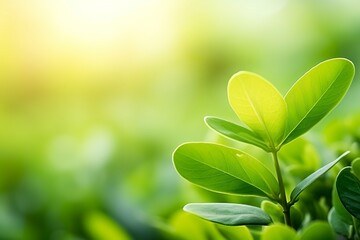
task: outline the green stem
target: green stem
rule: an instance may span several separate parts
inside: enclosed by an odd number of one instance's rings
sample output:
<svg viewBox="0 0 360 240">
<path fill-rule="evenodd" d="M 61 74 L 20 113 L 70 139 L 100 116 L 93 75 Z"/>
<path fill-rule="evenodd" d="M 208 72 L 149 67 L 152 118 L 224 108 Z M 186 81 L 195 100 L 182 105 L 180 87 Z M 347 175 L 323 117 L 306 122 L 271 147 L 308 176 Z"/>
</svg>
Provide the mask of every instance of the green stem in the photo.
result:
<svg viewBox="0 0 360 240">
<path fill-rule="evenodd" d="M 352 216 L 353 223 L 355 234 L 353 235 L 355 235 L 354 239 L 357 239 L 355 240 L 359 239 L 360 235 L 359 237 L 359 228 L 358 226 L 359 222 L 356 218 Z"/>
<path fill-rule="evenodd" d="M 277 155 L 277 151 L 273 151 L 272 154 L 273 159 L 276 171 L 278 181 L 279 185 L 280 193 L 280 203 L 283 209 L 284 218 L 285 220 L 285 224 L 291 227 L 292 223 L 291 225 L 290 209 L 290 205 L 287 202 L 286 196 L 285 189 L 281 172 Z"/>
</svg>

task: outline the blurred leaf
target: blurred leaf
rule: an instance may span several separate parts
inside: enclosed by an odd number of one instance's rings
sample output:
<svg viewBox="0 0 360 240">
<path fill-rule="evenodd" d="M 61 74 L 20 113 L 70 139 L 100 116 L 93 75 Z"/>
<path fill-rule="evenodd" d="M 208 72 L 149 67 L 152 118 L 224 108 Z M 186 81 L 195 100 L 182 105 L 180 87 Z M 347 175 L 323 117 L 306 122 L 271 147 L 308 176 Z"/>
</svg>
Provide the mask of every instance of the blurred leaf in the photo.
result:
<svg viewBox="0 0 360 240">
<path fill-rule="evenodd" d="M 351 232 L 351 225 L 350 225 L 342 220 L 341 216 L 337 213 L 336 209 L 333 206 L 329 212 L 328 217 L 328 221 L 330 225 L 331 225 L 335 232 L 348 238 L 350 238 Z"/>
<path fill-rule="evenodd" d="M 301 209 L 299 206 L 295 205 L 290 208 L 291 218 L 292 227 L 295 229 L 296 229 L 300 228 L 303 223 L 304 217 L 304 209 Z"/>
<path fill-rule="evenodd" d="M 193 183 L 210 190 L 219 192 L 243 195 L 245 194 L 250 195 L 277 197 L 279 192 L 277 181 L 271 172 L 259 161 L 253 157 L 245 153 L 238 150 L 220 145 L 209 143 L 185 143 L 177 148 L 173 155 L 173 159 L 175 167 L 181 176 Z"/>
<path fill-rule="evenodd" d="M 172 216 L 170 220 L 170 224 L 173 229 L 173 233 L 170 239 L 192 240 L 196 239 L 197 240 L 225 240 L 215 227 L 213 223 L 203 220 L 193 215 L 183 211 L 181 211 L 176 213 Z"/>
<path fill-rule="evenodd" d="M 242 204 L 220 203 L 193 203 L 185 205 L 184 210 L 188 212 L 196 215 L 204 219 L 217 223 L 225 225 L 233 226 L 244 225 L 266 225 L 272 223 L 270 216 L 261 209 L 257 207 Z"/>
<path fill-rule="evenodd" d="M 288 124 L 283 144 L 287 143 L 303 134 L 311 128 L 325 116 L 341 101 L 348 89 L 354 76 L 354 65 L 347 59 L 338 58 L 336 59 L 332 59 L 322 62 L 311 69 L 296 82 L 288 92 L 285 97 L 288 110 Z"/>
<path fill-rule="evenodd" d="M 358 219 L 360 219 L 360 181 L 356 176 L 351 173 L 351 167 L 345 167 L 345 168 L 341 170 L 337 177 L 336 182 L 336 186 L 339 197 L 340 200 L 345 208 L 350 214 Z"/>
<path fill-rule="evenodd" d="M 334 186 L 332 190 L 332 204 L 336 211 L 337 217 L 341 218 L 341 220 L 349 225 L 350 225 L 353 223 L 352 219 L 352 215 L 345 209 L 339 198 L 339 197 L 336 186 L 336 182 L 334 182 Z"/>
<path fill-rule="evenodd" d="M 267 200 L 265 200 L 261 202 L 261 209 L 263 209 L 266 213 L 270 215 L 273 221 L 273 222 L 277 223 L 276 222 L 284 223 L 284 219 L 283 210 L 281 206 L 280 205 Z"/>
<path fill-rule="evenodd" d="M 102 240 L 102 239 L 115 240 L 130 240 L 131 238 L 124 229 L 109 217 L 102 213 L 98 212 L 94 212 L 90 213 L 86 216 L 84 224 L 86 229 L 91 236 L 95 239 Z"/>
<path fill-rule="evenodd" d="M 207 117 L 206 116 L 205 121 L 210 128 L 225 136 L 238 141 L 251 144 L 255 146 L 259 147 L 268 152 L 270 152 L 270 150 L 268 146 L 262 140 L 260 136 L 248 129 L 238 125 L 219 118 L 213 117 Z"/>
<path fill-rule="evenodd" d="M 249 229 L 245 226 L 229 226 L 217 224 L 216 227 L 224 238 L 226 239 L 230 239 L 249 240 L 253 240 L 253 238 Z"/>
<path fill-rule="evenodd" d="M 234 75 L 230 80 L 228 86 L 228 94 L 229 102 L 231 106 L 241 120 L 256 133 L 262 137 L 265 140 L 270 141 L 267 143 L 274 148 L 280 143 L 284 135 L 287 113 L 286 103 L 283 97 L 273 85 L 259 75 L 249 72 L 242 71 Z"/>
<path fill-rule="evenodd" d="M 300 236 L 299 240 L 307 240 L 311 239 L 322 240 L 336 240 L 336 236 L 333 230 L 330 225 L 327 222 L 315 221 L 310 224 L 310 225 L 306 227 L 300 235 Z"/>
<path fill-rule="evenodd" d="M 261 240 L 293 240 L 298 239 L 297 235 L 295 230 L 283 224 L 275 224 L 265 228 L 262 234 Z"/>
<path fill-rule="evenodd" d="M 297 138 L 297 139 L 283 146 L 279 152 L 279 156 L 283 162 L 291 166 L 296 165 L 294 164 L 300 165 L 304 168 L 314 171 L 320 167 L 320 158 L 313 144 L 303 138 Z"/>
<path fill-rule="evenodd" d="M 339 161 L 350 152 L 348 151 L 344 153 L 339 157 L 335 160 L 331 162 L 319 169 L 315 172 L 310 175 L 302 181 L 295 187 L 291 193 L 290 198 L 291 199 L 290 203 L 294 203 L 297 199 L 301 192 L 317 179 L 322 175 L 328 171 L 330 169 Z"/>
</svg>

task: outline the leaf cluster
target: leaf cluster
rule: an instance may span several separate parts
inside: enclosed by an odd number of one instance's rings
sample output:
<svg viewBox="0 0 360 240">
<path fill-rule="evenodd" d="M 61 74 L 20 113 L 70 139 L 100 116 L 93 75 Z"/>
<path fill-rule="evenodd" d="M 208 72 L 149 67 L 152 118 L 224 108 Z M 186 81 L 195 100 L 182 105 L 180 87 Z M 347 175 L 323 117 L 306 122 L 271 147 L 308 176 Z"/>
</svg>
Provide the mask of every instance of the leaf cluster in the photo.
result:
<svg viewBox="0 0 360 240">
<path fill-rule="evenodd" d="M 276 176 L 260 160 L 241 150 L 213 143 L 195 142 L 182 144 L 175 151 L 173 155 L 174 166 L 180 175 L 189 181 L 199 186 L 212 191 L 228 194 L 241 195 L 253 195 L 268 199 L 273 202 L 280 204 L 283 209 L 285 221 L 290 227 L 290 207 L 299 200 L 299 195 L 311 184 L 330 169 L 349 152 L 346 152 L 331 162 L 309 175 L 296 185 L 291 192 L 289 201 L 287 201 L 284 185 L 278 160 L 278 153 L 282 147 L 300 136 L 309 130 L 324 117 L 341 101 L 351 84 L 354 74 L 354 66 L 348 59 L 338 58 L 325 61 L 315 66 L 302 76 L 290 89 L 284 97 L 272 84 L 262 77 L 254 73 L 242 71 L 234 75 L 230 80 L 228 86 L 228 99 L 231 106 L 243 125 L 234 123 L 215 117 L 206 117 L 205 121 L 209 128 L 230 139 L 252 145 L 272 154 Z M 210 221 L 226 225 L 267 225 L 273 223 L 271 216 L 261 208 L 241 204 L 219 203 L 193 203 L 185 206 L 184 210 Z"/>
</svg>

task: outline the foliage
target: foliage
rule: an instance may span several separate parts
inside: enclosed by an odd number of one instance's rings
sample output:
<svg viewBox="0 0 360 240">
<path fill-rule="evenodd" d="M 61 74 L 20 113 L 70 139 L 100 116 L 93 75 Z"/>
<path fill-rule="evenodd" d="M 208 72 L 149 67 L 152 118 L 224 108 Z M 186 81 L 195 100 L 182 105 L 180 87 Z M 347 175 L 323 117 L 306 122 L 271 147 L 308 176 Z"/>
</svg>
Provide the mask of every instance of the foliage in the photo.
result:
<svg viewBox="0 0 360 240">
<path fill-rule="evenodd" d="M 335 160 L 327 164 L 311 174 L 297 184 L 291 191 L 289 201 L 279 162 L 278 153 L 283 146 L 291 142 L 309 130 L 324 117 L 341 101 L 351 84 L 354 74 L 354 66 L 348 59 L 337 58 L 325 61 L 315 66 L 302 76 L 290 89 L 284 98 L 273 85 L 259 75 L 249 72 L 239 72 L 230 79 L 228 86 L 228 99 L 232 108 L 245 126 L 240 125 L 214 117 L 206 117 L 205 122 L 212 129 L 228 138 L 258 147 L 271 154 L 276 177 L 272 174 L 272 170 L 254 157 L 243 151 L 212 143 L 186 143 L 178 147 L 173 154 L 174 165 L 179 174 L 189 181 L 206 189 L 222 193 L 240 195 L 253 195 L 267 199 L 282 206 L 283 220 L 288 226 L 292 227 L 291 208 L 299 199 L 299 195 L 315 181 L 323 175 L 345 156 L 350 152 L 345 152 Z M 263 206 L 263 210 L 255 207 L 240 204 L 220 203 L 199 203 L 187 205 L 184 210 L 211 221 L 226 225 L 267 225 L 272 223 L 271 216 L 278 211 L 269 204 Z M 321 236 L 322 230 L 318 231 L 312 229 L 329 229 L 329 225 L 319 223 L 317 227 L 306 228 L 303 233 L 306 238 L 310 236 Z M 325 239 L 334 239 L 334 235 L 330 232 Z M 275 226 L 268 232 L 279 232 Z M 287 237 L 294 234 L 290 231 L 286 231 Z M 274 218 L 279 219 L 278 213 Z M 268 210 L 269 216 L 264 210 Z"/>
<path fill-rule="evenodd" d="M 341 170 L 336 178 L 333 196 L 333 207 L 329 214 L 329 221 L 337 233 L 349 239 L 359 239 L 360 235 L 360 228 L 359 230 L 360 222 L 360 200 L 360 188 L 359 169 L 360 159 L 357 159 L 352 162 L 352 166 L 346 167 Z"/>
</svg>

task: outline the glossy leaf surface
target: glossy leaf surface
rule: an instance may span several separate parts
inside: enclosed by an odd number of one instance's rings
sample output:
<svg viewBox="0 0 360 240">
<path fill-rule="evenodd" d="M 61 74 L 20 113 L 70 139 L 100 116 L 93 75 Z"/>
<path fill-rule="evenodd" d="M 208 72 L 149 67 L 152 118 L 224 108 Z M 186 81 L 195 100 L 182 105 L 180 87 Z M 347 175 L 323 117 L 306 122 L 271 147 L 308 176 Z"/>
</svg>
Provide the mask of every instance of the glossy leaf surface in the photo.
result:
<svg viewBox="0 0 360 240">
<path fill-rule="evenodd" d="M 177 148 L 173 155 L 174 164 L 179 174 L 189 181 L 204 188 L 218 192 L 243 195 L 273 196 L 272 197 L 278 196 L 279 192 L 277 181 L 273 175 L 260 161 L 245 153 L 235 149 L 216 144 L 208 143 L 185 143 Z"/>
<path fill-rule="evenodd" d="M 273 85 L 259 75 L 249 72 L 243 72 L 243 71 L 234 75 L 230 80 L 228 86 L 228 93 L 229 103 L 240 119 L 242 121 L 250 128 L 268 142 L 270 145 L 277 146 L 283 138 L 286 124 L 287 110 L 285 101 L 283 97 Z"/>
<path fill-rule="evenodd" d="M 345 156 L 350 152 L 348 151 L 347 151 L 335 160 L 327 164 L 313 173 L 307 177 L 296 186 L 291 193 L 290 198 L 291 201 L 289 202 L 294 203 L 297 199 L 297 198 L 304 189 L 305 189 L 312 183 L 322 175 L 332 168 L 333 166 Z"/>
<path fill-rule="evenodd" d="M 301 135 L 310 129 L 333 109 L 340 101 L 348 90 L 354 76 L 354 65 L 347 59 L 338 58 L 336 59 L 331 59 L 323 62 L 314 67 L 299 79 L 288 92 L 285 97 L 288 111 L 288 124 L 286 130 L 286 134 L 284 139 L 284 143 L 287 143 Z"/>
<path fill-rule="evenodd" d="M 351 215 L 360 220 L 360 181 L 355 175 L 351 173 L 351 167 L 345 167 L 345 168 L 341 170 L 337 177 L 336 182 L 336 186 L 340 200 L 345 208 Z"/>
<path fill-rule="evenodd" d="M 267 225 L 272 223 L 270 216 L 261 209 L 257 207 L 242 204 L 220 203 L 193 203 L 185 205 L 184 210 L 188 212 L 196 215 L 204 219 L 217 223 L 225 225 L 233 226 L 244 225 Z"/>
<path fill-rule="evenodd" d="M 270 150 L 268 146 L 264 142 L 261 138 L 260 136 L 248 129 L 238 125 L 219 118 L 213 117 L 206 117 L 205 120 L 206 123 L 210 128 L 227 137 L 238 141 L 251 144 L 261 148 L 269 152 Z"/>
</svg>

